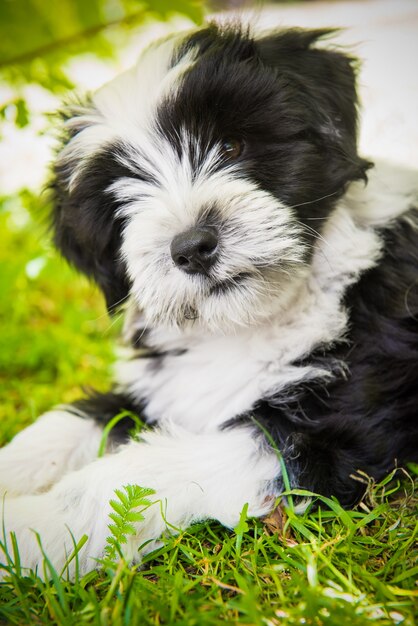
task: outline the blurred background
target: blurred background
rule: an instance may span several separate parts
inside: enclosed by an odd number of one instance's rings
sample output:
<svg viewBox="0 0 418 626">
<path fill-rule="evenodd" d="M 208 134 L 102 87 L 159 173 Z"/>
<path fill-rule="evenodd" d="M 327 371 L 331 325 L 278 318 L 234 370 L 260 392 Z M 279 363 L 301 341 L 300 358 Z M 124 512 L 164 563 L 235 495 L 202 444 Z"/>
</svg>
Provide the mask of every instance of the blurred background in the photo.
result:
<svg viewBox="0 0 418 626">
<path fill-rule="evenodd" d="M 268 4 L 237 0 L 213 0 L 205 4 L 197 0 L 26 0 L 0 0 L 0 239 L 0 444 L 54 403 L 73 400 L 80 395 L 80 387 L 88 385 L 104 388 L 108 385 L 113 339 L 121 321 L 108 319 L 100 294 L 61 260 L 50 245 L 47 224 L 47 195 L 42 191 L 48 180 L 48 165 L 53 157 L 56 135 L 53 113 L 68 93 L 91 91 L 134 63 L 142 46 L 155 37 L 171 31 L 195 27 L 214 14 L 222 19 L 231 14 L 252 22 L 258 29 L 291 26 L 314 27 L 334 26 L 344 28 L 334 39 L 334 45 L 343 46 L 362 60 L 359 87 L 362 110 L 360 149 L 366 157 L 388 159 L 405 166 L 418 167 L 418 0 L 383 0 L 279 2 Z"/>
</svg>

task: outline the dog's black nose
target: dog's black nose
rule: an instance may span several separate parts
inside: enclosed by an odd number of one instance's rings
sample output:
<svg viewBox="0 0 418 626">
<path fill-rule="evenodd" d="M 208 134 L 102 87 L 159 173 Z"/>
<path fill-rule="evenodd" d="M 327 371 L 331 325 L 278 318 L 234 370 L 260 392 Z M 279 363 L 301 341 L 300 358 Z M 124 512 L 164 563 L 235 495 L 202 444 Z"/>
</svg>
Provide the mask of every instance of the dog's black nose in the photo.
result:
<svg viewBox="0 0 418 626">
<path fill-rule="evenodd" d="M 196 227 L 177 235 L 172 241 L 170 249 L 174 263 L 183 271 L 189 274 L 206 274 L 217 258 L 218 239 L 217 234 L 215 229 L 210 227 Z"/>
</svg>

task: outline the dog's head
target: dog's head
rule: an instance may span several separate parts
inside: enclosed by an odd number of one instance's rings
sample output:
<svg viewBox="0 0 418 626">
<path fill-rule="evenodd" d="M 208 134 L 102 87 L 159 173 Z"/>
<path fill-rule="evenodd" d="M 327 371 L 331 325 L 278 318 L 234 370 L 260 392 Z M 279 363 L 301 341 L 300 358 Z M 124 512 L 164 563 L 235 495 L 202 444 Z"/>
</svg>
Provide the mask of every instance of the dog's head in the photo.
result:
<svg viewBox="0 0 418 626">
<path fill-rule="evenodd" d="M 315 241 L 338 198 L 350 181 L 364 177 L 367 163 L 358 157 L 356 147 L 356 96 L 353 60 L 339 52 L 314 46 L 328 31 L 284 31 L 256 38 L 241 28 L 212 26 L 191 34 L 176 36 L 146 49 L 136 66 L 100 89 L 86 104 L 69 106 L 64 113 L 65 140 L 55 166 L 53 187 L 55 199 L 53 218 L 56 245 L 72 263 L 100 284 L 111 310 L 130 295 L 136 301 L 150 324 L 186 326 L 191 319 L 207 328 L 225 328 L 233 324 L 251 324 L 275 310 L 307 270 Z"/>
</svg>

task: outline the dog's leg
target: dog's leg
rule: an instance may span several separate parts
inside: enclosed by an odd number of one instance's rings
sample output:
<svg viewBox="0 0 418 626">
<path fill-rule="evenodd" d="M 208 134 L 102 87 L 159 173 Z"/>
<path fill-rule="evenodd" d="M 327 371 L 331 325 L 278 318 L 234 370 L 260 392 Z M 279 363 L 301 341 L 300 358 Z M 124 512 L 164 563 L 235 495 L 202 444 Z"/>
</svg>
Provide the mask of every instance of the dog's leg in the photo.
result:
<svg viewBox="0 0 418 626">
<path fill-rule="evenodd" d="M 58 481 L 66 473 L 80 468 L 94 460 L 98 455 L 104 427 L 117 416 L 121 416 L 113 425 L 104 442 L 108 450 L 114 450 L 122 443 L 127 441 L 136 423 L 131 417 L 121 415 L 127 412 L 140 414 L 140 406 L 124 393 L 110 391 L 105 393 L 92 392 L 85 398 L 80 400 L 74 404 L 58 408 L 43 415 L 33 424 L 17 435 L 10 444 L 0 450 L 0 497 L 6 492 L 10 495 L 33 494 L 45 491 Z"/>
<path fill-rule="evenodd" d="M 148 541 L 141 553 L 152 550 L 165 528 L 172 532 L 198 520 L 213 518 L 230 527 L 237 523 L 244 503 L 249 503 L 249 515 L 259 516 L 267 513 L 272 507 L 279 488 L 277 478 L 281 475 L 277 457 L 251 428 L 239 428 L 205 434 L 194 434 L 172 427 L 164 432 L 156 431 L 146 432 L 140 441 L 132 441 L 113 454 L 106 456 L 75 472 L 68 474 L 47 493 L 5 499 L 3 511 L 6 533 L 16 532 L 22 566 L 36 568 L 42 574 L 42 557 L 34 531 L 39 532 L 44 550 L 55 568 L 61 570 L 73 548 L 70 530 L 77 541 L 85 533 L 89 539 L 78 556 L 81 573 L 94 568 L 97 560 L 103 556 L 109 529 L 110 500 L 115 498 L 114 490 L 129 484 L 152 488 L 156 492 L 151 498 L 155 503 L 144 511 L 144 521 L 135 524 L 136 533 L 122 546 L 127 559 L 137 561 L 140 557 L 139 547 Z"/>
<path fill-rule="evenodd" d="M 12 495 L 35 493 L 44 491 L 60 479 L 66 473 L 80 468 L 95 459 L 98 453 L 102 430 L 94 420 L 84 418 L 63 409 L 57 409 L 49 412 L 40 417 L 35 423 L 16 435 L 14 439 L 6 446 L 0 450 L 0 498 L 5 493 Z"/>
</svg>

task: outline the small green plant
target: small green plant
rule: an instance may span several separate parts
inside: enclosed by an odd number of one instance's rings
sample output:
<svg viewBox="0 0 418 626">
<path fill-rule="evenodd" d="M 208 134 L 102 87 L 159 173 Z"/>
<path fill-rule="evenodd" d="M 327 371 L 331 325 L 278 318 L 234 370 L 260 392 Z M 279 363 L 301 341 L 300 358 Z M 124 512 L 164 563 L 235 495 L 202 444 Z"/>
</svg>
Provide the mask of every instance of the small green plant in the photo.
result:
<svg viewBox="0 0 418 626">
<path fill-rule="evenodd" d="M 127 543 L 128 535 L 136 535 L 135 523 L 144 521 L 144 517 L 143 512 L 155 503 L 148 498 L 156 492 L 152 489 L 140 487 L 136 485 L 124 485 L 122 490 L 116 489 L 115 492 L 117 499 L 110 500 L 110 505 L 113 510 L 109 515 L 113 523 L 110 523 L 108 527 L 111 533 L 107 539 L 107 544 L 105 549 L 106 561 L 114 562 L 118 556 L 123 559 L 121 546 Z"/>
<path fill-rule="evenodd" d="M 102 457 L 105 453 L 108 440 L 110 434 L 113 429 L 122 419 L 129 418 L 133 423 L 132 429 L 129 432 L 130 436 L 135 438 L 146 426 L 137 415 L 131 412 L 132 411 L 123 410 L 112 418 L 106 425 L 103 430 L 102 436 L 100 442 L 98 453 L 98 458 Z"/>
</svg>

